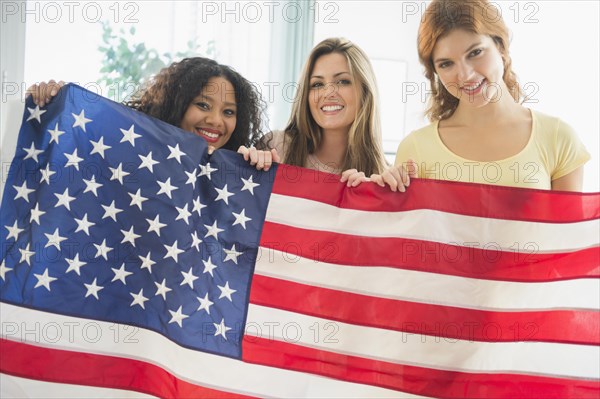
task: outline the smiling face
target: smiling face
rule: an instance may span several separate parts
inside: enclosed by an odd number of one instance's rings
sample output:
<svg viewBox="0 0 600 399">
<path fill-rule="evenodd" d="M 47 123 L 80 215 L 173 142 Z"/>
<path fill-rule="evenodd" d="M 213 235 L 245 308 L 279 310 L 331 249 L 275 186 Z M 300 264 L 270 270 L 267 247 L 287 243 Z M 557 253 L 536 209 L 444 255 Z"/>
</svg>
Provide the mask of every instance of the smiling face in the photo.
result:
<svg viewBox="0 0 600 399">
<path fill-rule="evenodd" d="M 477 107 L 483 106 L 491 102 L 496 102 L 503 96 L 511 97 L 503 80 L 504 68 L 502 56 L 496 45 L 490 36 L 477 34 L 461 29 L 457 29 L 438 40 L 433 50 L 433 64 L 441 82 L 451 95 L 459 99 L 460 104 L 466 104 Z"/>
<path fill-rule="evenodd" d="M 225 145 L 231 136 L 236 126 L 237 116 L 236 118 L 237 111 L 234 87 L 230 82 L 222 77 L 216 77 L 210 79 L 198 96 L 194 98 L 188 107 L 184 115 L 180 125 L 182 129 L 198 135 L 202 137 L 212 146 L 218 149 Z"/>
<path fill-rule="evenodd" d="M 310 79 L 309 107 L 312 117 L 321 128 L 324 134 L 328 131 L 339 131 L 347 133 L 356 117 L 359 100 L 355 79 L 350 73 L 348 62 L 345 56 L 339 53 L 331 53 L 321 56 L 316 61 Z"/>
</svg>

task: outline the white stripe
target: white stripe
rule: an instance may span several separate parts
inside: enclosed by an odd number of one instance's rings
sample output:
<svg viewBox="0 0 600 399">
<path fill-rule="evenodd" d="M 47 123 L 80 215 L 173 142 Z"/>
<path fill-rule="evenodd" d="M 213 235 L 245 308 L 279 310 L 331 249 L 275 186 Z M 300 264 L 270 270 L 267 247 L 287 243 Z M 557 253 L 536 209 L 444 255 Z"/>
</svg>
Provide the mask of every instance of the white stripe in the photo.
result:
<svg viewBox="0 0 600 399">
<path fill-rule="evenodd" d="M 386 298 L 475 309 L 488 309 L 509 311 L 518 310 L 581 309 L 600 310 L 600 285 L 598 279 L 576 279 L 553 282 L 535 283 L 511 282 L 483 280 L 424 272 L 383 267 L 345 266 L 320 262 L 268 248 L 261 247 L 261 254 L 256 263 L 256 274 L 306 284 L 354 293 Z"/>
<path fill-rule="evenodd" d="M 375 237 L 398 237 L 490 249 L 499 249 L 529 253 L 533 251 L 540 253 L 572 250 L 598 246 L 600 242 L 600 219 L 573 223 L 545 223 L 495 219 L 461 215 L 431 210 L 419 210 L 396 212 L 374 212 L 340 208 L 315 201 L 272 193 L 267 211 L 266 220 L 272 222 L 306 229 L 335 232 L 353 235 Z"/>
<path fill-rule="evenodd" d="M 22 378 L 0 373 L 0 398 L 23 398 L 64 399 L 71 398 L 75 399 L 86 398 L 92 399 L 135 398 L 155 398 L 155 396 L 144 394 L 139 392 L 89 386 L 65 384 L 41 381 Z"/>
<path fill-rule="evenodd" d="M 353 325 L 250 304 L 247 323 L 254 328 L 246 327 L 246 334 L 293 343 L 332 352 L 382 360 L 389 362 L 436 369 L 490 373 L 510 373 L 600 379 L 600 347 L 595 346 L 532 342 L 497 342 L 491 343 L 460 340 L 406 333 Z M 322 333 L 317 335 L 316 330 Z"/>
<path fill-rule="evenodd" d="M 294 398 L 301 397 L 361 398 L 368 397 L 393 398 L 422 398 L 414 395 L 367 385 L 346 382 L 310 374 L 251 364 L 229 358 L 182 348 L 160 334 L 140 328 L 132 335 L 132 327 L 113 323 L 82 319 L 42 312 L 3 303 L 0 303 L 0 314 L 2 318 L 2 338 L 53 348 L 108 355 L 139 360 L 154 364 L 191 383 L 214 389 L 262 397 Z M 121 339 L 115 340 L 115 330 L 124 332 L 124 327 L 128 328 L 128 342 L 124 342 L 125 335 L 121 333 Z M 44 333 L 45 326 L 53 323 L 49 333 Z M 61 334 L 54 334 L 58 325 Z"/>
</svg>

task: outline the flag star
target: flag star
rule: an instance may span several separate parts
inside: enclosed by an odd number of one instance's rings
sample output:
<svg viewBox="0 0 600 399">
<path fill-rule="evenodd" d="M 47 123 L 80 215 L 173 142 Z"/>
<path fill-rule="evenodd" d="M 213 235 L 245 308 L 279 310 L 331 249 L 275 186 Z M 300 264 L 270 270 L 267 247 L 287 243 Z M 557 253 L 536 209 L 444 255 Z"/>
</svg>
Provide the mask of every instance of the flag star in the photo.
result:
<svg viewBox="0 0 600 399">
<path fill-rule="evenodd" d="M 227 283 L 223 286 L 216 285 L 221 291 L 221 295 L 220 293 L 219 299 L 225 297 L 231 301 L 232 301 L 231 295 L 237 291 L 232 289 L 231 289 L 228 282 L 225 282 Z"/>
<path fill-rule="evenodd" d="M 105 212 L 102 218 L 103 219 L 110 217 L 116 222 L 116 215 L 121 212 L 122 212 L 122 209 L 116 208 L 115 205 L 115 201 L 113 200 L 111 204 L 109 206 L 101 205 L 103 208 Z"/>
<path fill-rule="evenodd" d="M 133 273 L 131 272 L 126 271 L 125 267 L 125 263 L 123 263 L 119 269 L 111 268 L 111 269 L 115 275 L 111 281 L 112 282 L 119 280 L 125 285 L 126 285 L 126 278 Z"/>
<path fill-rule="evenodd" d="M 172 200 L 172 196 L 171 192 L 178 189 L 178 187 L 174 186 L 172 186 L 170 180 L 172 179 L 169 177 L 166 181 L 162 182 L 161 181 L 157 181 L 158 185 L 162 188 L 157 192 L 157 196 L 161 194 L 166 194 Z"/>
<path fill-rule="evenodd" d="M 83 180 L 86 185 L 86 189 L 85 187 L 84 193 L 91 191 L 96 197 L 98 196 L 97 189 L 103 186 L 103 184 L 97 183 L 95 179 L 95 175 L 92 175 L 91 179 L 89 180 L 83 179 Z"/>
<path fill-rule="evenodd" d="M 66 188 L 63 194 L 54 194 L 57 198 L 58 200 L 54 207 L 56 208 L 62 205 L 63 206 L 69 210 L 70 210 L 70 202 L 71 202 L 76 199 L 73 197 L 69 196 L 68 188 Z"/>
<path fill-rule="evenodd" d="M 227 188 L 227 184 L 225 184 L 225 186 L 221 189 L 214 187 L 218 194 L 214 201 L 217 202 L 215 201 L 223 200 L 228 206 L 228 199 L 229 197 L 234 195 L 233 193 L 229 192 Z"/>
<path fill-rule="evenodd" d="M 155 232 L 160 238 L 160 229 L 161 229 L 167 225 L 165 224 L 160 222 L 159 217 L 157 214 L 154 220 L 148 219 L 145 220 L 149 223 L 149 227 L 147 231 L 148 232 Z"/>
<path fill-rule="evenodd" d="M 143 289 L 140 289 L 140 291 L 138 294 L 130 293 L 130 294 L 134 299 L 130 305 L 130 307 L 132 307 L 137 304 L 138 305 L 144 309 L 145 309 L 145 307 L 144 302 L 149 300 L 149 299 L 143 296 Z"/>
<path fill-rule="evenodd" d="M 244 254 L 242 253 L 244 252 L 238 252 L 235 247 L 235 244 L 233 244 L 231 249 L 227 249 L 223 248 L 224 253 L 225 251 L 226 256 L 223 262 L 230 260 L 234 262 L 237 266 L 238 257 Z"/>
<path fill-rule="evenodd" d="M 173 323 L 177 323 L 181 328 L 182 326 L 182 322 L 184 319 L 189 317 L 189 316 L 182 313 L 182 307 L 181 305 L 177 311 L 173 311 L 169 310 L 170 313 L 172 317 L 170 321 L 169 320 L 169 324 Z"/>
<path fill-rule="evenodd" d="M 178 215 L 175 220 L 184 220 L 186 224 L 190 225 L 189 224 L 189 218 L 191 215 L 191 214 L 188 209 L 188 204 L 185 204 L 185 206 L 181 208 L 177 207 L 176 208 L 179 214 Z"/>
<path fill-rule="evenodd" d="M 9 268 L 5 266 L 5 261 L 4 259 L 0 265 L 0 278 L 4 281 L 6 281 L 6 273 L 12 270 L 12 268 Z"/>
<path fill-rule="evenodd" d="M 247 180 L 243 178 L 241 178 L 242 182 L 243 182 L 243 186 L 240 191 L 248 190 L 253 196 L 254 194 L 254 188 L 260 186 L 260 184 L 256 183 L 253 182 L 253 176 L 251 175 Z"/>
<path fill-rule="evenodd" d="M 44 152 L 45 151 L 36 149 L 34 142 L 32 142 L 30 148 L 21 148 L 28 154 L 22 159 L 24 160 L 32 158 L 35 162 L 39 162 L 38 157 L 38 155 Z"/>
<path fill-rule="evenodd" d="M 97 258 L 101 256 L 106 260 L 108 260 L 108 256 L 107 258 L 108 252 L 109 252 L 113 250 L 113 248 L 106 246 L 106 239 L 104 239 L 102 243 L 100 245 L 96 244 L 93 244 L 97 250 L 96 255 L 95 253 L 95 258 Z"/>
<path fill-rule="evenodd" d="M 84 284 L 87 290 L 85 297 L 87 298 L 88 296 L 92 295 L 97 299 L 99 299 L 98 294 L 98 292 L 104 288 L 104 287 L 96 285 L 97 283 L 97 279 L 96 277 L 92 283 L 92 284 Z"/>
<path fill-rule="evenodd" d="M 47 164 L 46 168 L 44 169 L 40 169 L 40 171 L 42 175 L 40 181 L 40 183 L 43 183 L 44 181 L 48 184 L 50 184 L 50 177 L 56 173 L 55 171 L 50 170 L 50 164 Z"/>
<path fill-rule="evenodd" d="M 193 188 L 194 189 L 195 189 L 196 179 L 196 171 L 195 169 L 191 172 L 184 171 L 188 178 L 185 184 L 191 184 Z"/>
<path fill-rule="evenodd" d="M 226 332 L 232 329 L 224 324 L 224 319 L 222 318 L 221 324 L 213 323 L 216 329 L 214 336 L 216 336 L 221 335 L 227 341 Z"/>
<path fill-rule="evenodd" d="M 18 241 L 18 236 L 24 229 L 19 228 L 16 219 L 14 223 L 12 226 L 5 225 L 5 228 L 8 229 L 9 233 L 7 237 L 6 236 L 6 240 L 8 240 L 12 237 L 14 237 L 16 242 L 17 239 Z"/>
<path fill-rule="evenodd" d="M 135 233 L 132 225 L 129 231 L 121 230 L 120 229 L 121 232 L 124 236 L 123 241 L 122 239 L 121 244 L 128 242 L 134 247 L 136 246 L 135 241 L 136 239 L 141 237 L 141 236 Z"/>
<path fill-rule="evenodd" d="M 112 148 L 111 146 L 105 145 L 103 141 L 104 137 L 100 137 L 100 139 L 96 142 L 92 140 L 90 140 L 91 145 L 92 144 L 93 148 L 91 152 L 90 151 L 90 155 L 97 154 L 95 153 L 99 154 L 104 160 L 105 155 L 105 151 Z"/>
<path fill-rule="evenodd" d="M 193 289 L 193 282 L 199 278 L 200 277 L 195 276 L 192 271 L 192 267 L 191 266 L 189 270 L 187 273 L 182 271 L 181 274 L 182 274 L 184 278 L 182 282 L 181 281 L 180 286 L 187 284 L 188 284 L 191 289 Z"/>
<path fill-rule="evenodd" d="M 173 158 L 177 160 L 177 162 L 181 164 L 181 156 L 188 155 L 179 149 L 179 144 L 176 144 L 175 148 L 168 145 L 168 146 L 170 153 L 167 159 L 171 159 Z"/>
<path fill-rule="evenodd" d="M 30 223 L 34 222 L 35 221 L 39 226 L 40 224 L 40 219 L 39 221 L 40 216 L 44 215 L 47 212 L 39 210 L 39 203 L 37 203 L 35 207 L 31 209 Z"/>
<path fill-rule="evenodd" d="M 89 227 L 93 226 L 96 224 L 88 221 L 87 217 L 87 213 L 85 214 L 84 215 L 82 219 L 80 219 L 74 218 L 78 226 L 75 232 L 76 233 L 80 231 L 86 232 L 84 233 L 89 236 L 90 235 L 89 231 Z"/>
<path fill-rule="evenodd" d="M 166 294 L 170 291 L 172 291 L 172 289 L 168 288 L 166 285 L 166 279 L 163 278 L 163 280 L 160 284 L 156 282 L 154 282 L 157 288 L 157 290 L 154 296 L 161 295 L 165 301 L 166 299 Z"/>
<path fill-rule="evenodd" d="M 195 249 L 200 253 L 199 244 L 202 243 L 202 240 L 198 238 L 197 233 L 195 230 L 192 234 L 191 232 L 192 242 L 191 246 L 196 248 Z"/>
<path fill-rule="evenodd" d="M 53 234 L 49 234 L 45 233 L 43 234 L 47 237 L 48 241 L 45 246 L 45 248 L 49 247 L 51 245 L 55 247 L 60 251 L 60 243 L 65 240 L 67 239 L 67 237 L 63 237 L 59 235 L 59 228 L 56 228 Z"/>
<path fill-rule="evenodd" d="M 135 139 L 136 139 L 142 136 L 134 132 L 134 125 L 130 125 L 132 126 L 127 130 L 123 129 L 120 129 L 123 135 L 123 137 L 120 142 L 122 143 L 126 141 L 128 141 L 131 145 L 135 147 Z"/>
<path fill-rule="evenodd" d="M 59 138 L 62 134 L 66 133 L 65 132 L 58 129 L 58 121 L 55 125 L 54 131 L 49 129 L 47 131 L 50 133 L 51 137 L 49 143 L 52 143 L 54 140 L 58 145 L 59 143 Z"/>
<path fill-rule="evenodd" d="M 199 307 L 198 307 L 197 311 L 204 310 L 209 314 L 210 314 L 210 307 L 214 304 L 208 297 L 208 293 L 206 293 L 204 297 L 204 298 L 197 297 L 197 299 L 200 303 Z"/>
<path fill-rule="evenodd" d="M 74 128 L 77 127 L 81 127 L 84 132 L 86 132 L 86 124 L 90 122 L 92 122 L 92 120 L 85 117 L 85 110 L 82 109 L 79 115 L 72 113 L 72 115 L 75 119 L 75 121 L 72 127 Z"/>
<path fill-rule="evenodd" d="M 244 230 L 245 228 L 246 230 L 246 222 L 251 221 L 252 219 L 248 217 L 245 216 L 245 209 L 242 209 L 242 210 L 239 214 L 234 212 L 231 213 L 235 216 L 235 220 L 232 225 L 233 226 L 238 225 L 238 224 L 242 226 Z"/>
<path fill-rule="evenodd" d="M 118 167 L 116 168 L 109 167 L 109 168 L 112 173 L 110 180 L 118 180 L 122 185 L 123 183 L 123 177 L 124 177 L 130 174 L 131 173 L 122 170 L 122 163 L 119 163 Z"/>
<path fill-rule="evenodd" d="M 39 288 L 37 287 L 43 286 L 49 291 L 51 291 L 50 284 L 54 281 L 58 279 L 48 275 L 48 269 L 46 268 L 43 274 L 35 274 L 34 272 L 34 276 L 38 279 L 38 281 L 34 287 L 35 288 Z"/>
<path fill-rule="evenodd" d="M 173 258 L 175 262 L 178 262 L 178 256 L 179 254 L 185 252 L 177 247 L 178 241 L 177 243 L 177 239 L 172 246 L 164 245 L 164 246 L 167 251 L 167 253 L 164 258 L 165 259 L 169 257 Z"/>
<path fill-rule="evenodd" d="M 84 159 L 79 157 L 77 153 L 78 149 L 76 147 L 72 154 L 64 153 L 64 155 L 68 160 L 66 164 L 65 163 L 65 167 L 74 166 L 76 170 L 79 170 L 79 163 Z"/>
<path fill-rule="evenodd" d="M 209 161 L 206 165 L 199 165 L 199 166 L 201 170 L 199 174 L 198 173 L 198 177 L 205 176 L 207 176 L 210 181 L 211 179 L 211 174 L 216 171 L 218 171 L 218 169 L 216 168 L 212 168 Z"/>
<path fill-rule="evenodd" d="M 150 250 L 146 256 L 146 257 L 140 255 L 138 256 L 141 261 L 142 261 L 141 268 L 142 269 L 147 268 L 150 273 L 152 273 L 152 265 L 153 265 L 157 262 L 154 262 L 151 258 L 151 254 Z"/>
<path fill-rule="evenodd" d="M 146 168 L 151 172 L 153 173 L 153 165 L 158 164 L 160 163 L 152 158 L 152 151 L 151 151 L 145 156 L 138 154 L 138 156 L 142 161 L 140 165 L 139 164 L 138 169 Z"/>
<path fill-rule="evenodd" d="M 40 108 L 37 104 L 35 108 L 36 109 L 27 107 L 28 111 L 30 112 L 30 116 L 27 118 L 26 122 L 31 121 L 29 120 L 36 119 L 40 124 L 41 122 L 41 115 L 48 111 L 44 110 L 40 110 Z"/>
<path fill-rule="evenodd" d="M 142 203 L 148 200 L 148 198 L 142 196 L 141 193 L 141 189 L 138 189 L 136 193 L 136 194 L 127 193 L 130 195 L 131 199 L 130 206 L 137 205 L 140 210 L 142 210 Z"/>
<path fill-rule="evenodd" d="M 201 210 L 207 206 L 203 204 L 200 201 L 200 197 L 196 198 L 198 199 L 193 200 L 193 207 L 192 212 L 197 212 L 200 217 L 201 215 Z"/>
<path fill-rule="evenodd" d="M 31 266 L 30 259 L 35 253 L 34 251 L 30 251 L 29 248 L 30 248 L 30 244 L 28 243 L 25 249 L 18 248 L 21 254 L 21 257 L 19 263 L 23 262 L 24 261 L 30 266 Z"/>
<path fill-rule="evenodd" d="M 65 258 L 65 259 L 69 265 L 65 273 L 67 273 L 74 270 L 77 275 L 80 275 L 80 268 L 88 263 L 84 262 L 81 262 L 79 258 L 79 254 L 76 254 L 74 258 L 72 259 Z"/>
<path fill-rule="evenodd" d="M 28 195 L 36 190 L 32 189 L 28 189 L 27 185 L 25 180 L 22 185 L 22 186 L 18 187 L 20 186 L 13 185 L 13 188 L 17 191 L 17 195 L 14 197 L 14 201 L 15 200 L 19 198 L 23 198 L 26 202 L 29 202 Z"/>
<path fill-rule="evenodd" d="M 218 228 L 217 222 L 215 221 L 212 226 L 206 225 L 203 226 L 207 228 L 207 232 L 204 238 L 211 236 L 213 236 L 217 241 L 218 239 L 218 233 L 225 231 L 223 230 L 225 229 Z"/>
<path fill-rule="evenodd" d="M 202 261 L 205 267 L 203 273 L 208 273 L 212 276 L 214 277 L 213 272 L 214 269 L 218 267 L 216 265 L 212 263 L 211 258 L 209 255 L 208 261 Z"/>
</svg>

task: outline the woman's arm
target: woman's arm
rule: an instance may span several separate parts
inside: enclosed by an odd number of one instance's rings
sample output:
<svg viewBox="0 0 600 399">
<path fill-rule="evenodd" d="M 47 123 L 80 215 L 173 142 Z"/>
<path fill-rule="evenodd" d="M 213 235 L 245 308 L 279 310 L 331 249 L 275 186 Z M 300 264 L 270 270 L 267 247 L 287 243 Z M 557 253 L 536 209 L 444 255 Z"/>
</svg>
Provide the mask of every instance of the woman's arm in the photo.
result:
<svg viewBox="0 0 600 399">
<path fill-rule="evenodd" d="M 552 190 L 569 191 L 581 192 L 583 187 L 583 166 L 581 166 L 572 172 L 566 175 L 552 181 L 551 186 Z"/>
</svg>

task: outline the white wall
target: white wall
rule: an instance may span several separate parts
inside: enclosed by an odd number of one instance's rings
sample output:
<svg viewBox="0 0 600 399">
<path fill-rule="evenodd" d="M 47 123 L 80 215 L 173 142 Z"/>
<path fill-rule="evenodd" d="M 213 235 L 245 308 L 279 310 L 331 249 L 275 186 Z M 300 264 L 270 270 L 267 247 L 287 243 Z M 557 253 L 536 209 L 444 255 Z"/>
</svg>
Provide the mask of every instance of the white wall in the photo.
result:
<svg viewBox="0 0 600 399">
<path fill-rule="evenodd" d="M 0 26 L 0 93 L 1 97 L 0 104 L 0 203 L 2 198 L 4 187 L 16 144 L 18 130 L 23 112 L 23 104 L 21 100 L 21 93 L 23 89 L 25 34 L 25 24 L 22 18 L 4 18 L 5 13 L 10 12 L 10 8 L 5 8 L 2 4 L 2 22 Z"/>
</svg>

